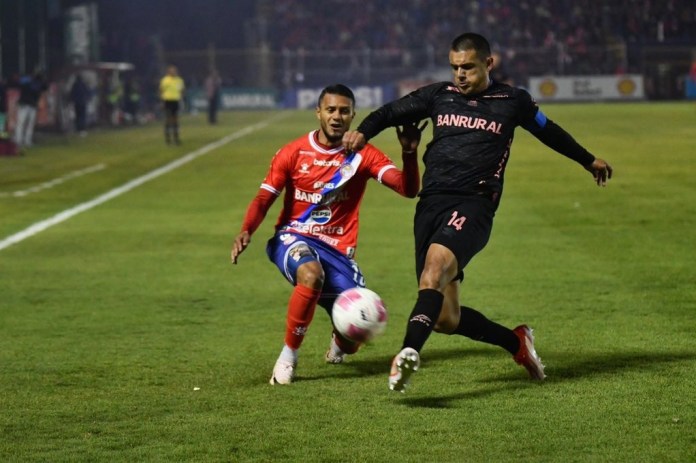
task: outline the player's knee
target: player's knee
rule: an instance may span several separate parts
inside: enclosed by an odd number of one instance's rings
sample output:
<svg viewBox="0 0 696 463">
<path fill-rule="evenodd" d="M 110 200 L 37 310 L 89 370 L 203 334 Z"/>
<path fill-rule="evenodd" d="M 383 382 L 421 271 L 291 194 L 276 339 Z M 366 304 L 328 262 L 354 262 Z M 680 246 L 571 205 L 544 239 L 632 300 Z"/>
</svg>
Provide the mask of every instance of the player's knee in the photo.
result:
<svg viewBox="0 0 696 463">
<path fill-rule="evenodd" d="M 311 261 L 303 264 L 298 268 L 297 273 L 296 282 L 298 284 L 316 289 L 322 289 L 324 282 L 324 273 L 323 269 L 318 261 Z"/>
</svg>

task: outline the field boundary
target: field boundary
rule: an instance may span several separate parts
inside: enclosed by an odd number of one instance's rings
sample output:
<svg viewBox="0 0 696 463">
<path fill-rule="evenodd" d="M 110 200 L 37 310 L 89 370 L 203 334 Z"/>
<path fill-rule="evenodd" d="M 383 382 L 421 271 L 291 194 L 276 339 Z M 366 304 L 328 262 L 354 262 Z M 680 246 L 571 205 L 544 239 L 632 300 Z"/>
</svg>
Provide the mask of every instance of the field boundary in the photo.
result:
<svg viewBox="0 0 696 463">
<path fill-rule="evenodd" d="M 71 172 L 63 176 L 55 178 L 46 182 L 41 183 L 33 187 L 23 190 L 19 190 L 11 192 L 0 192 L 0 197 L 22 197 L 48 189 L 52 188 L 69 180 L 76 178 L 102 170 L 107 167 L 103 162 L 89 167 Z"/>
<path fill-rule="evenodd" d="M 287 116 L 282 112 L 266 120 L 249 126 L 232 133 L 218 140 L 189 153 L 165 165 L 134 179 L 99 196 L 58 213 L 51 217 L 33 224 L 21 231 L 6 237 L 0 240 L 0 251 L 20 242 L 84 212 L 126 193 L 150 181 L 168 173 L 188 163 L 221 147 L 230 142 L 238 139 L 264 128 L 275 120 Z"/>
</svg>

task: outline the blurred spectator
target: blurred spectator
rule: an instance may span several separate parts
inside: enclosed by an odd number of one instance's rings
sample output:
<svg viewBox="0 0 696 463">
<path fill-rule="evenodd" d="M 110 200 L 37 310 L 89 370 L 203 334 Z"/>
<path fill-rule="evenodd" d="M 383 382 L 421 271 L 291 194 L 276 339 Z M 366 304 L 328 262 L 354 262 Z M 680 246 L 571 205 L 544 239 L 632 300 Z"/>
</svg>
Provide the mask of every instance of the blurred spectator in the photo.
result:
<svg viewBox="0 0 696 463">
<path fill-rule="evenodd" d="M 121 82 L 118 71 L 114 71 L 108 83 L 107 98 L 107 105 L 110 121 L 112 125 L 119 125 L 121 121 L 121 110 L 123 94 L 123 85 Z"/>
<path fill-rule="evenodd" d="M 138 123 L 138 114 L 140 109 L 141 97 L 140 86 L 137 80 L 132 78 L 125 83 L 124 88 L 123 102 L 124 116 L 126 122 L 133 124 Z"/>
<path fill-rule="evenodd" d="M 629 0 L 473 0 L 465 3 L 446 0 L 377 0 L 373 2 L 354 0 L 311 2 L 299 0 L 276 0 L 273 13 L 270 17 L 273 44 L 280 50 L 299 51 L 329 51 L 354 50 L 388 51 L 402 56 L 413 51 L 438 49 L 454 35 L 468 30 L 499 38 L 494 48 L 513 54 L 519 50 L 530 51 L 519 57 L 519 63 L 512 62 L 506 71 L 517 78 L 517 67 L 533 68 L 538 72 L 573 74 L 611 72 L 616 68 L 616 63 L 610 63 L 597 51 L 618 43 L 643 43 L 660 42 L 682 43 L 696 40 L 696 13 L 693 0 L 665 0 L 661 1 Z M 557 63 L 533 62 L 539 56 L 537 47 L 542 47 Z M 327 42 L 324 38 L 330 35 L 334 39 Z"/>
<path fill-rule="evenodd" d="M 204 83 L 208 107 L 208 122 L 211 124 L 217 124 L 217 113 L 219 108 L 221 87 L 222 83 L 221 79 L 217 70 L 212 70 L 206 79 Z"/>
<path fill-rule="evenodd" d="M 6 80 L 0 76 L 0 139 L 6 139 L 8 134 L 6 130 L 7 102 L 6 92 L 7 86 Z"/>
<path fill-rule="evenodd" d="M 74 123 L 75 131 L 81 135 L 79 136 L 84 136 L 88 133 L 86 132 L 87 122 L 87 107 L 92 94 L 91 90 L 87 85 L 81 74 L 78 73 L 76 76 L 70 91 L 70 97 L 73 105 L 75 116 Z"/>
<path fill-rule="evenodd" d="M 502 61 L 501 54 L 498 52 L 493 52 L 491 56 L 493 60 L 492 67 L 490 73 L 490 77 L 493 81 L 502 83 L 513 86 L 514 82 L 503 66 Z"/>
<path fill-rule="evenodd" d="M 17 124 L 15 131 L 15 142 L 20 149 L 33 146 L 33 136 L 39 99 L 43 93 L 48 87 L 44 76 L 42 72 L 37 72 L 31 76 L 23 76 L 20 80 L 20 96 L 18 101 Z"/>
</svg>

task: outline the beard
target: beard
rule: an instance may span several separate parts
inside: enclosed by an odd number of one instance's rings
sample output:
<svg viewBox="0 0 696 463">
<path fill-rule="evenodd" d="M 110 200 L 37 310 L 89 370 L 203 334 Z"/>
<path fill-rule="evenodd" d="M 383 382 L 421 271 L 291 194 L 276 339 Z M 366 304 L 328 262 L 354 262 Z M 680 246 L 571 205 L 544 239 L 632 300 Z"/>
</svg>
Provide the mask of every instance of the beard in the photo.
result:
<svg viewBox="0 0 696 463">
<path fill-rule="evenodd" d="M 333 130 L 329 127 L 330 128 L 322 128 L 322 131 L 325 137 L 329 142 L 331 145 L 339 143 L 343 140 L 342 139 L 344 131 L 342 130 L 339 132 Z"/>
</svg>

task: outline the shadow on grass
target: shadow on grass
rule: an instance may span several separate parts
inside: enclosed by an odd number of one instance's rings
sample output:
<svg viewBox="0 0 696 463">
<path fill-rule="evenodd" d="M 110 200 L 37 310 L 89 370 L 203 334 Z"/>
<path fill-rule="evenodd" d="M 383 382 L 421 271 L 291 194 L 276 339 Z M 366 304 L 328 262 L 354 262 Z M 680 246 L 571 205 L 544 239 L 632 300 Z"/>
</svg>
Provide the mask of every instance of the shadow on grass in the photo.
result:
<svg viewBox="0 0 696 463">
<path fill-rule="evenodd" d="M 650 371 L 673 363 L 696 360 L 696 351 L 680 351 L 678 352 L 642 352 L 586 353 L 580 352 L 560 353 L 553 356 L 561 361 L 546 362 L 547 379 L 543 382 L 530 381 L 525 372 L 517 367 L 506 371 L 506 373 L 481 379 L 476 382 L 487 386 L 457 393 L 440 395 L 434 394 L 428 397 L 413 397 L 396 395 L 404 406 L 422 408 L 453 408 L 456 401 L 479 398 L 511 390 L 518 390 L 522 387 L 537 387 L 546 384 L 558 384 L 575 380 L 619 373 L 623 371 Z M 428 351 L 424 356 L 422 366 L 426 366 L 429 374 L 438 374 L 430 367 L 452 359 L 462 360 L 462 368 L 466 370 L 466 358 L 477 357 L 494 357 L 499 354 L 489 348 L 480 349 L 453 349 Z M 357 361 L 336 367 L 351 366 L 351 371 L 347 374 L 325 375 L 330 376 L 351 377 L 381 375 L 386 375 L 392 358 L 377 358 L 367 361 Z"/>
<path fill-rule="evenodd" d="M 298 379 L 305 381 L 311 381 L 332 378 L 357 378 L 371 376 L 388 376 L 393 356 L 386 357 L 382 356 L 368 359 L 360 357 L 359 353 L 353 357 L 349 357 L 345 363 L 338 365 L 327 365 L 327 374 L 307 376 L 303 377 L 299 374 Z M 496 350 L 481 348 L 483 349 L 468 349 L 428 350 L 423 360 L 423 365 L 431 365 L 445 360 L 454 359 L 464 359 L 474 357 L 483 357 L 495 355 Z"/>
</svg>

